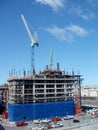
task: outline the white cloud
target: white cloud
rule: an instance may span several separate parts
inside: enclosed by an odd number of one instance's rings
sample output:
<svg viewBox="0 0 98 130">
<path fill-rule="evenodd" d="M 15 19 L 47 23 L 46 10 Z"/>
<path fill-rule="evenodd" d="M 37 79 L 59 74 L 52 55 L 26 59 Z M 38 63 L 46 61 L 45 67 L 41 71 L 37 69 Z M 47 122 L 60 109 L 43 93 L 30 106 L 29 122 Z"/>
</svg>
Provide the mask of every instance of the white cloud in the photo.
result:
<svg viewBox="0 0 98 130">
<path fill-rule="evenodd" d="M 66 27 L 66 31 L 67 30 L 71 32 L 77 36 L 84 37 L 88 35 L 88 32 L 83 28 L 77 25 L 71 25 L 68 27 Z"/>
<path fill-rule="evenodd" d="M 47 31 L 53 35 L 54 36 L 61 41 L 72 42 L 74 41 L 75 37 L 84 37 L 88 35 L 88 31 L 81 27 L 77 25 L 71 24 L 72 25 L 62 28 L 58 28 L 60 27 L 55 26 L 51 28 L 47 28 L 46 31 Z"/>
<path fill-rule="evenodd" d="M 64 6 L 64 0 L 35 0 L 35 1 L 44 5 L 47 5 L 51 7 L 54 11 L 58 11 L 59 8 L 63 8 Z"/>
<path fill-rule="evenodd" d="M 75 7 L 70 8 L 69 12 L 73 14 L 75 13 L 76 14 L 82 18 L 82 19 L 87 20 L 95 17 L 95 14 L 88 9 L 84 9 L 79 6 Z"/>
<path fill-rule="evenodd" d="M 94 6 L 94 8 L 98 6 L 98 0 L 87 0 L 88 4 L 90 4 L 93 8 Z"/>
</svg>

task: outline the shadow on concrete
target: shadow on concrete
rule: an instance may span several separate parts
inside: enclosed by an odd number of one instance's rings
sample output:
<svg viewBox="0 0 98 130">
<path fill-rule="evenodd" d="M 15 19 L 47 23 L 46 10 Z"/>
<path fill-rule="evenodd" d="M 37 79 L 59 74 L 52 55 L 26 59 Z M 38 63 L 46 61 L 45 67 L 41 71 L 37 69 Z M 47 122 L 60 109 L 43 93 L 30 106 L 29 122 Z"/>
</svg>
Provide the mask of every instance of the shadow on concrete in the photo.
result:
<svg viewBox="0 0 98 130">
<path fill-rule="evenodd" d="M 0 130 L 6 130 L 1 124 L 0 125 Z"/>
</svg>

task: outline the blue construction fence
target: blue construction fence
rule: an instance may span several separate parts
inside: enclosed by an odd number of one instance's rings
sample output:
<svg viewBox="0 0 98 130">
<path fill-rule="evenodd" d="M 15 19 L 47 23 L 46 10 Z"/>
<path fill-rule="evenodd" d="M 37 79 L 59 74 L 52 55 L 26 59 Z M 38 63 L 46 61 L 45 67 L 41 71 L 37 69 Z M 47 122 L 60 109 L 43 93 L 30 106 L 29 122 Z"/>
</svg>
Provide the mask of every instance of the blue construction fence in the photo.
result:
<svg viewBox="0 0 98 130">
<path fill-rule="evenodd" d="M 24 104 L 8 104 L 8 115 L 9 121 L 13 121 L 17 122 L 18 121 L 22 121 L 24 120 L 29 121 L 37 119 L 42 119 L 56 117 L 56 116 L 61 117 L 68 115 L 74 115 L 74 101 L 63 101 L 61 102 L 54 102 L 40 103 Z"/>
</svg>

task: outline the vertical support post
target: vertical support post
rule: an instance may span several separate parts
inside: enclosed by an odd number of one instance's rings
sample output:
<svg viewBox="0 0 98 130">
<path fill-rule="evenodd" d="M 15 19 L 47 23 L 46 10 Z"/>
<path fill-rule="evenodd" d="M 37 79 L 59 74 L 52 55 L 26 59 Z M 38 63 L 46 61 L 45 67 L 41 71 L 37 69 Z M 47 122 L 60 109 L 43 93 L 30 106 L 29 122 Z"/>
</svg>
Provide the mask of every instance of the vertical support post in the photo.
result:
<svg viewBox="0 0 98 130">
<path fill-rule="evenodd" d="M 23 103 L 24 105 L 24 99 L 25 101 L 24 96 L 24 85 L 26 84 L 23 84 L 22 93 L 22 97 Z"/>
<path fill-rule="evenodd" d="M 46 83 L 44 83 L 44 99 L 45 97 L 44 102 L 46 102 Z"/>
</svg>

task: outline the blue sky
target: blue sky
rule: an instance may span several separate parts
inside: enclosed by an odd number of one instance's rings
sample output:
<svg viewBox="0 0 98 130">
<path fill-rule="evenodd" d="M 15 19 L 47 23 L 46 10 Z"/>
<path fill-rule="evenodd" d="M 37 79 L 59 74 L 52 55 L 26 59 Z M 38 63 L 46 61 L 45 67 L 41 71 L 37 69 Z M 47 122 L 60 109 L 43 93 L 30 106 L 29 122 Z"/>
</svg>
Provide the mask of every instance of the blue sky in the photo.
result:
<svg viewBox="0 0 98 130">
<path fill-rule="evenodd" d="M 9 70 L 11 72 L 14 67 L 18 74 L 19 69 L 21 71 L 24 69 L 28 70 L 31 66 L 31 50 L 30 46 L 31 42 L 29 38 L 20 15 L 23 14 L 25 17 L 33 36 L 34 31 L 36 30 L 38 31 L 38 35 L 39 47 L 35 47 L 35 68 L 37 72 L 44 69 L 47 64 L 49 65 L 50 61 L 49 57 L 51 47 L 53 50 L 53 68 L 57 68 L 56 67 L 57 62 L 60 62 L 60 69 L 64 69 L 70 73 L 74 69 L 76 75 L 79 71 L 84 79 L 81 85 L 94 85 L 98 84 L 98 0 L 0 0 L 0 62 L 0 84 L 5 83 L 9 77 Z"/>
</svg>

